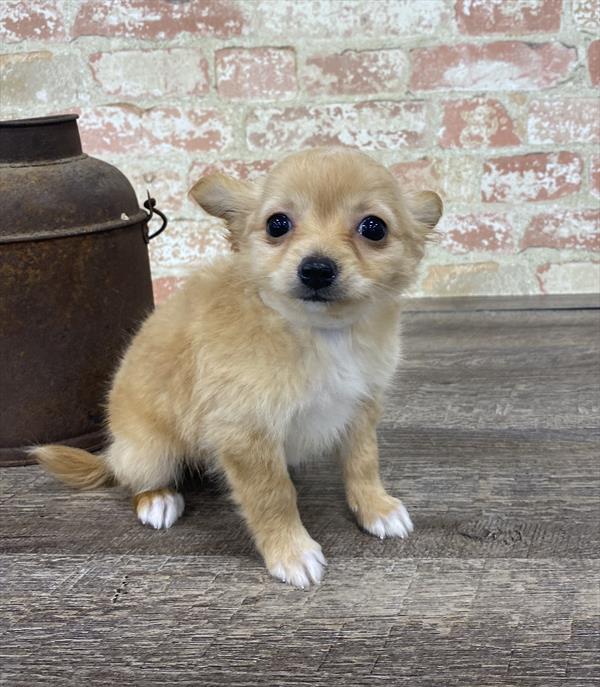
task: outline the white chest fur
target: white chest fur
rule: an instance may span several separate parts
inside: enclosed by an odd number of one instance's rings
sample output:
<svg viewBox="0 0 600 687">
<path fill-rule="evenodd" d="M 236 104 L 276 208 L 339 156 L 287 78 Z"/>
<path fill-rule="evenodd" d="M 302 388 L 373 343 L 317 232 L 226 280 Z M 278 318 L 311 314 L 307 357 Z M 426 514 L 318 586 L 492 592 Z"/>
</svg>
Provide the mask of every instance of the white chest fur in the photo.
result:
<svg viewBox="0 0 600 687">
<path fill-rule="evenodd" d="M 356 411 L 359 402 L 384 384 L 392 370 L 382 368 L 389 367 L 372 351 L 361 346 L 348 329 L 340 330 L 320 330 L 315 333 L 314 351 L 306 370 L 309 377 L 308 391 L 291 418 L 285 443 L 287 463 L 293 465 L 322 454 L 332 448 L 344 434 Z"/>
</svg>

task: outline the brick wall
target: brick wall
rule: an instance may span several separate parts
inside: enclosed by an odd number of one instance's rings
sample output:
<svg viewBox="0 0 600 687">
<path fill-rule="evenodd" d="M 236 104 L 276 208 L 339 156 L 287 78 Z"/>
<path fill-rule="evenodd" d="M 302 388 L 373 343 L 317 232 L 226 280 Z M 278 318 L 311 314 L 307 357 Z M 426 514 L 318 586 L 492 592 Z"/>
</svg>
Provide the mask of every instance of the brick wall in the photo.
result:
<svg viewBox="0 0 600 687">
<path fill-rule="evenodd" d="M 403 184 L 438 189 L 447 204 L 439 244 L 431 248 L 415 292 L 424 295 L 591 292 L 599 289 L 600 115 L 597 88 L 600 84 L 600 0 L 199 0 L 195 2 L 159 0 L 1 0 L 0 15 L 2 40 L 0 110 L 3 117 L 24 117 L 77 110 L 86 151 L 115 163 L 129 176 L 141 199 L 148 187 L 172 221 L 167 232 L 150 247 L 159 300 L 176 287 L 187 268 L 226 249 L 218 227 L 185 197 L 192 182 L 208 170 L 218 168 L 243 177 L 257 177 L 286 152 L 306 146 L 335 143 L 359 146 L 390 166 Z"/>
</svg>

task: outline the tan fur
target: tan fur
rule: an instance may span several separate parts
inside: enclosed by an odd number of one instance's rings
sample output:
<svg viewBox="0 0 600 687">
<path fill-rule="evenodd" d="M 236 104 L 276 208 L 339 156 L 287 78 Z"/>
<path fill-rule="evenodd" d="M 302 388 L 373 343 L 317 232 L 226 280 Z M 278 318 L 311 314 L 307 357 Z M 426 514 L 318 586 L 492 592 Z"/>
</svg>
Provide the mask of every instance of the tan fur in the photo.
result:
<svg viewBox="0 0 600 687">
<path fill-rule="evenodd" d="M 398 505 L 398 500 L 388 495 L 380 480 L 376 427 L 380 414 L 380 405 L 375 399 L 367 399 L 357 413 L 356 418 L 341 448 L 345 487 L 348 504 L 362 526 L 368 528 L 377 518 L 389 515 Z"/>
<path fill-rule="evenodd" d="M 441 213 L 441 200 L 431 192 L 407 196 L 387 170 L 363 154 L 349 149 L 317 149 L 293 155 L 278 163 L 261 183 L 239 182 L 220 175 L 208 176 L 193 187 L 191 194 L 204 209 L 226 220 L 233 253 L 196 272 L 176 294 L 149 317 L 126 353 L 113 382 L 108 404 L 109 426 L 114 440 L 106 453 L 107 473 L 136 493 L 162 489 L 174 483 L 185 464 L 209 463 L 223 472 L 270 572 L 298 586 L 320 579 L 322 554 L 301 523 L 286 463 L 296 463 L 340 446 L 348 501 L 363 526 L 390 515 L 399 502 L 386 494 L 379 478 L 375 430 L 379 400 L 393 374 L 399 352 L 399 295 L 411 282 L 427 241 Z M 341 266 L 338 282 L 342 296 L 331 304 L 307 303 L 295 295 L 298 266 L 303 257 L 317 253 L 328 256 Z M 51 473 L 76 486 L 99 483 L 98 459 L 89 458 L 90 479 L 86 481 L 80 452 L 48 446 L 35 454 Z M 388 226 L 388 237 L 378 246 L 358 234 L 355 227 L 365 215 L 381 216 Z M 294 231 L 276 240 L 264 232 L 268 216 L 283 211 L 293 219 Z M 69 455 L 77 458 L 72 476 Z"/>
<path fill-rule="evenodd" d="M 112 476 L 104 459 L 81 449 L 57 445 L 48 445 L 41 447 L 37 447 L 32 451 L 40 465 L 58 479 L 72 487 L 82 490 L 88 490 L 95 489 L 101 486 L 109 486 L 113 481 Z"/>
<path fill-rule="evenodd" d="M 133 495 L 133 503 L 134 509 L 137 513 L 145 507 L 149 507 L 156 496 L 167 496 L 175 493 L 173 489 L 166 488 L 146 491 Z"/>
</svg>

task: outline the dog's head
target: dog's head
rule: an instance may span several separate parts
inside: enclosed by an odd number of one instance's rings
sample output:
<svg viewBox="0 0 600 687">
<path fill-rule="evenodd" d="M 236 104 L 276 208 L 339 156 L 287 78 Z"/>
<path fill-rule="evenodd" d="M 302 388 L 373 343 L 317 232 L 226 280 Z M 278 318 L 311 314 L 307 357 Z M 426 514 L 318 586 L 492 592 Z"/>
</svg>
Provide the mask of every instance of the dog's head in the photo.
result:
<svg viewBox="0 0 600 687">
<path fill-rule="evenodd" d="M 353 321 L 373 303 L 398 296 L 414 277 L 416 267 L 423 255 L 425 242 L 441 216 L 442 202 L 433 191 L 405 195 L 390 171 L 365 155 L 350 148 L 318 148 L 290 155 L 274 166 L 261 183 L 237 181 L 220 174 L 206 176 L 191 189 L 190 194 L 205 211 L 226 221 L 231 248 L 241 254 L 240 267 L 258 288 L 264 301 L 291 320 L 321 326 L 337 326 Z"/>
</svg>

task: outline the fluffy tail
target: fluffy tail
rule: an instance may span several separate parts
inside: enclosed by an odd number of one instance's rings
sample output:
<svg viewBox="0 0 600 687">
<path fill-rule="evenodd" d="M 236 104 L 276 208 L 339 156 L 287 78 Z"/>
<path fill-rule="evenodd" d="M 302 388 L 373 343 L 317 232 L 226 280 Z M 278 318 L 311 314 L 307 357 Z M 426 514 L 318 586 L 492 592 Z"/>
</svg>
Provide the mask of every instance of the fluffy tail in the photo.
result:
<svg viewBox="0 0 600 687">
<path fill-rule="evenodd" d="M 114 484 L 114 478 L 102 456 L 97 456 L 81 449 L 58 445 L 45 445 L 31 449 L 31 453 L 45 470 L 59 480 L 72 487 L 82 490 L 89 490 Z"/>
</svg>

